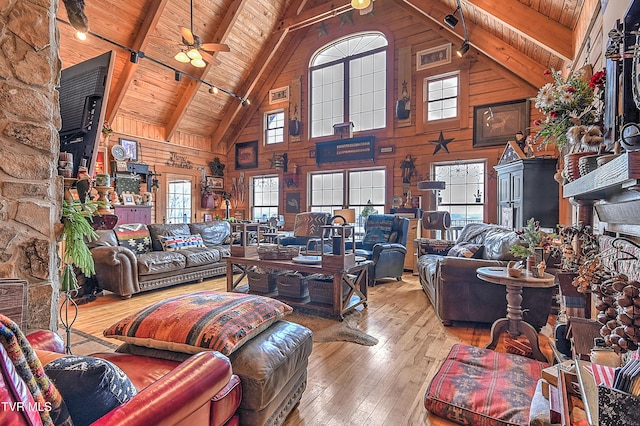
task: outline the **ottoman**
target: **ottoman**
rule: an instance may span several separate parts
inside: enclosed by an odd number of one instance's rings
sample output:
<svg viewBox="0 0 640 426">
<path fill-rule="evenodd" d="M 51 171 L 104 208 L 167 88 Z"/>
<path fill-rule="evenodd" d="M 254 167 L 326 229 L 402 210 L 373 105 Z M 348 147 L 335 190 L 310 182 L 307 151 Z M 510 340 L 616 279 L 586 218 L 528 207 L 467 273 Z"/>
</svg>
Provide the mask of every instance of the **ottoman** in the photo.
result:
<svg viewBox="0 0 640 426">
<path fill-rule="evenodd" d="M 224 341 L 219 350 L 231 360 L 233 373 L 240 378 L 242 389 L 242 398 L 238 411 L 241 425 L 281 425 L 300 400 L 306 387 L 308 359 L 313 347 L 312 332 L 307 327 L 280 319 L 290 307 L 278 301 L 261 296 L 203 291 L 164 300 L 118 322 L 105 330 L 105 336 L 125 341 L 115 352 L 133 354 L 178 361 L 186 360 L 192 352 L 216 348 L 213 343 Z"/>
</svg>

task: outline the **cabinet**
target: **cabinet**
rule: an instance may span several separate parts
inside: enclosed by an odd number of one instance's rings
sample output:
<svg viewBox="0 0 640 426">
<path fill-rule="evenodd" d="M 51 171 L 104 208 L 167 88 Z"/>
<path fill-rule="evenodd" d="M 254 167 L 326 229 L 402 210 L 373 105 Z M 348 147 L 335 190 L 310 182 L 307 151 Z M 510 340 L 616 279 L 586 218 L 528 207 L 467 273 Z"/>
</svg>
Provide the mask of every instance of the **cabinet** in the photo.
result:
<svg viewBox="0 0 640 426">
<path fill-rule="evenodd" d="M 540 226 L 548 228 L 555 228 L 559 219 L 559 185 L 553 178 L 556 171 L 556 159 L 550 158 L 529 158 L 495 166 L 498 184 L 497 198 L 498 202 L 498 223 L 517 229 L 524 227 L 527 220 L 533 217 L 540 222 Z"/>
<path fill-rule="evenodd" d="M 407 236 L 407 253 L 405 257 L 404 265 L 404 269 L 412 272 L 417 274 L 417 267 L 418 247 L 414 240 L 421 238 L 421 219 L 415 218 L 411 218 L 410 221 L 409 228 Z"/>
<path fill-rule="evenodd" d="M 135 205 L 137 206 L 114 206 L 115 213 L 118 217 L 118 225 L 122 224 L 135 223 L 151 224 L 151 206 Z"/>
</svg>

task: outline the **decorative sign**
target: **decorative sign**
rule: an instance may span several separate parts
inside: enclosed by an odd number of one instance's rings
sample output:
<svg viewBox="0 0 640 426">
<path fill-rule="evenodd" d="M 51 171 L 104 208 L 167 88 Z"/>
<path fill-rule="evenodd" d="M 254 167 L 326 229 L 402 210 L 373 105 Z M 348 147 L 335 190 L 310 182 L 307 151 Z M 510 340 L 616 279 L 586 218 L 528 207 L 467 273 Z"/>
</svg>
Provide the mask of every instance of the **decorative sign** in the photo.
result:
<svg viewBox="0 0 640 426">
<path fill-rule="evenodd" d="M 323 163 L 329 162 L 348 161 L 368 159 L 372 161 L 375 161 L 374 136 L 361 137 L 337 140 L 326 142 L 322 142 L 316 143 L 316 163 L 319 167 Z"/>
<path fill-rule="evenodd" d="M 275 89 L 269 90 L 269 105 L 289 100 L 289 86 L 284 86 L 286 87 L 282 87 Z"/>
</svg>

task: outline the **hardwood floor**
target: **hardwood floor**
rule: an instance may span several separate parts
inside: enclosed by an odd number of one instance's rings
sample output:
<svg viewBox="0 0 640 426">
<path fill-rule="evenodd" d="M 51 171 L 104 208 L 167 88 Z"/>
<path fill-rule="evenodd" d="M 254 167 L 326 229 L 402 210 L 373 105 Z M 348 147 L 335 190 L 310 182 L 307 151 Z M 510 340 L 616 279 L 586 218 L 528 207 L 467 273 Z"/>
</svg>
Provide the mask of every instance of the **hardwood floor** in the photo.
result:
<svg viewBox="0 0 640 426">
<path fill-rule="evenodd" d="M 363 316 L 359 327 L 380 340 L 376 346 L 364 346 L 345 342 L 315 343 L 309 362 L 307 388 L 299 405 L 287 419 L 285 425 L 448 425 L 452 423 L 428 415 L 423 405 L 423 397 L 430 381 L 453 344 L 460 342 L 478 346 L 486 345 L 489 340 L 489 325 L 457 324 L 452 327 L 444 327 L 438 319 L 426 295 L 421 288 L 417 277 L 406 272 L 402 281 L 389 280 L 369 289 L 369 306 L 361 311 Z M 79 315 L 74 328 L 103 339 L 102 330 L 121 318 L 164 298 L 204 289 L 225 290 L 225 277 L 200 283 L 175 286 L 167 289 L 143 293 L 124 301 L 112 294 L 99 297 L 94 301 L 79 306 Z M 547 339 L 541 335 L 541 345 L 544 353 L 550 355 Z M 496 349 L 503 350 L 502 344 Z"/>
</svg>

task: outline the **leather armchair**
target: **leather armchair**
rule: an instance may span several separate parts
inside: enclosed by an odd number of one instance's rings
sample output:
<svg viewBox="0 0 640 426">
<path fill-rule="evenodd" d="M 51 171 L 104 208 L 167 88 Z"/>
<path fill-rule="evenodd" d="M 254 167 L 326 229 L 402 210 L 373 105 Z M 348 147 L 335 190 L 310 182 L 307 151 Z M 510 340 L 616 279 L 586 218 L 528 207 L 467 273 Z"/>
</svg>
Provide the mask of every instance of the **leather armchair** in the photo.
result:
<svg viewBox="0 0 640 426">
<path fill-rule="evenodd" d="M 365 233 L 362 241 L 356 241 L 356 255 L 365 257 L 373 262 L 369 271 L 369 285 L 375 285 L 376 281 L 385 278 L 392 278 L 401 279 L 404 268 L 404 260 L 407 252 L 406 245 L 408 229 L 410 221 L 406 218 L 388 214 L 373 214 L 368 217 L 364 225 Z"/>
<path fill-rule="evenodd" d="M 239 378 L 233 374 L 228 358 L 217 352 L 207 351 L 192 356 L 183 363 L 130 354 L 106 353 L 91 355 L 113 362 L 126 373 L 139 391 L 134 397 L 97 420 L 94 425 L 125 425 L 143 426 L 155 424 L 224 425 L 228 426 L 238 424 L 237 410 L 242 394 Z M 0 345 L 0 402 L 9 406 L 18 402 L 28 403 L 31 396 L 2 345 Z M 64 355 L 64 344 L 58 335 L 49 331 L 37 331 L 26 336 L 43 364 Z M 0 424 L 23 425 L 42 425 L 37 411 L 26 410 L 0 410 Z"/>
</svg>

